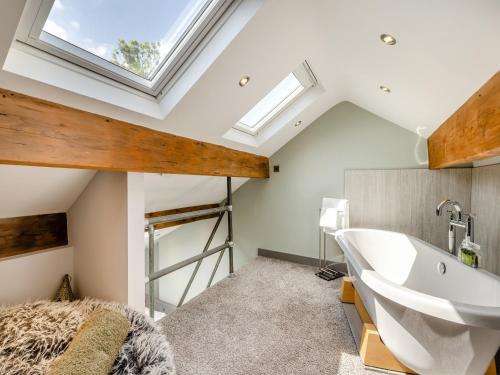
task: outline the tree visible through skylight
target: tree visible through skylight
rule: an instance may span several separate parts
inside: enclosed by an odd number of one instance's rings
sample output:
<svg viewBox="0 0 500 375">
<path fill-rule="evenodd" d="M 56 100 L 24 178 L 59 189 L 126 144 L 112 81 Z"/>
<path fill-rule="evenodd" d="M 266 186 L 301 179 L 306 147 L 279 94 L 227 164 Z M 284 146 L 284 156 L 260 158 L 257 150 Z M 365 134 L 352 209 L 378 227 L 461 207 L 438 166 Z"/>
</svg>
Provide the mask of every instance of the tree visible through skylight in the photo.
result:
<svg viewBox="0 0 500 375">
<path fill-rule="evenodd" d="M 207 0 L 97 0 L 55 0 L 54 4 L 42 30 L 63 40 L 126 69 L 147 79 L 152 79 L 155 73 L 176 46 L 207 2 Z"/>
</svg>

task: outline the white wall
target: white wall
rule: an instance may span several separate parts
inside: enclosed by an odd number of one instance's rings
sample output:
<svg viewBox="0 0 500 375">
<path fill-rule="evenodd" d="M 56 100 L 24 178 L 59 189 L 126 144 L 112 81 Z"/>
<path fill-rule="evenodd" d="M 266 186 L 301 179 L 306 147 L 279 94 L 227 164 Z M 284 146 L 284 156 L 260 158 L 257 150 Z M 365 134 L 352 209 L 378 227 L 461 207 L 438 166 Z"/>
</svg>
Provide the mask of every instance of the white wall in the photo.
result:
<svg viewBox="0 0 500 375">
<path fill-rule="evenodd" d="M 158 242 L 159 262 L 159 268 L 161 269 L 200 253 L 203 249 L 208 238 L 215 224 L 217 219 L 210 219 L 186 224 L 167 234 L 160 238 Z M 160 279 L 159 296 L 160 300 L 177 305 L 195 266 L 194 263 Z M 185 301 L 186 302 L 203 291 L 205 289 L 219 254 L 216 254 L 204 259 Z M 227 236 L 227 216 L 225 215 L 215 236 L 210 247 L 210 249 L 223 244 Z M 228 253 L 226 250 L 215 277 L 213 284 L 227 276 L 229 272 Z M 235 252 L 235 266 L 237 267 L 242 262 L 241 254 Z"/>
<path fill-rule="evenodd" d="M 73 264 L 74 252 L 72 247 L 63 247 L 30 254 L 26 256 L 22 256 L 7 258 L 0 260 L 0 305 L 21 303 L 43 299 L 52 299 L 61 283 L 64 275 L 68 274 L 73 278 Z"/>
<path fill-rule="evenodd" d="M 145 303 L 145 278 L 144 269 L 145 265 L 144 240 L 144 215 L 145 211 L 144 186 L 144 174 L 140 173 L 127 173 L 127 205 L 128 247 L 127 251 L 128 265 L 128 304 L 134 307 L 139 311 L 144 311 Z"/>
<path fill-rule="evenodd" d="M 66 212 L 81 193 L 95 174 L 96 171 L 56 168 L 8 165 L 0 165 L 0 218 L 14 217 Z M 74 249 L 70 246 L 53 249 L 49 249 L 16 257 L 0 259 L 0 304 L 21 303 L 32 300 L 52 298 L 66 273 L 73 276 L 73 261 Z"/>
<path fill-rule="evenodd" d="M 140 311 L 144 311 L 144 253 L 143 242 L 144 198 L 142 184 L 142 174 L 132 174 L 108 172 L 98 172 L 78 199 L 68 211 L 69 242 L 75 248 L 75 289 L 82 296 L 88 296 L 128 304 Z M 140 235 L 140 246 L 138 239 Z"/>
</svg>

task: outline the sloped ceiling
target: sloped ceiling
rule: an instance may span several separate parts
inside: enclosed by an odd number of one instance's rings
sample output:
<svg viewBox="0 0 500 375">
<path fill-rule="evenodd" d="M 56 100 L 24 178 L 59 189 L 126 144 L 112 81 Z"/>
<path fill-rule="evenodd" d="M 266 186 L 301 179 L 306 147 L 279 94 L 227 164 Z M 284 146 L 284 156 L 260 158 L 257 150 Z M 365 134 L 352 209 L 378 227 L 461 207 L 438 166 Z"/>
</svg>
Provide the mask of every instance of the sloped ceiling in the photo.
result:
<svg viewBox="0 0 500 375">
<path fill-rule="evenodd" d="M 500 68 L 500 2 L 496 0 L 444 0 L 440 1 L 348 0 L 267 0 L 251 20 L 172 110 L 165 119 L 159 120 L 4 71 L 0 72 L 0 86 L 87 110 L 161 130 L 263 155 L 271 155 L 323 113 L 339 102 L 347 100 L 403 127 L 427 137 L 473 93 Z M 260 146 L 255 148 L 224 139 L 223 134 L 270 89 L 306 58 L 309 62 L 325 92 L 295 119 Z M 156 209 L 211 202 L 224 196 L 225 181 L 216 177 L 146 176 L 147 208 Z M 11 19 L 19 16 L 19 2 L 14 6 L 10 0 L 0 0 L 0 31 L 13 33 Z M 380 33 L 390 33 L 397 38 L 396 46 L 387 46 L 379 41 Z M 241 89 L 236 83 L 244 74 L 251 77 L 250 84 Z M 393 91 L 388 95 L 379 90 L 380 85 L 387 85 Z M 5 48 L 6 38 L 0 38 L 0 54 Z M 303 125 L 297 128 L 292 125 L 299 118 Z"/>
<path fill-rule="evenodd" d="M 0 165 L 0 218 L 66 212 L 78 197 L 96 173 L 91 171 L 67 169 L 20 166 Z"/>
<path fill-rule="evenodd" d="M 227 197 L 226 181 L 225 177 L 198 176 L 158 174 L 145 174 L 145 208 L 146 212 L 151 212 L 169 209 L 207 204 L 219 203 Z M 232 178 L 232 184 L 233 192 L 247 180 L 243 178 Z"/>
</svg>

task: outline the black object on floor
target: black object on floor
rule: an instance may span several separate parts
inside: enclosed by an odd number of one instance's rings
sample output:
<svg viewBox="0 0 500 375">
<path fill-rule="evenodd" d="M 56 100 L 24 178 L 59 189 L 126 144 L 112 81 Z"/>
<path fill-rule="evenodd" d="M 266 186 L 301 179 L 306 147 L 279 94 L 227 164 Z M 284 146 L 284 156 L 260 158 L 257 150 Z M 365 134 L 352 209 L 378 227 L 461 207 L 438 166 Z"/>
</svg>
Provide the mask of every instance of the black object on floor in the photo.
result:
<svg viewBox="0 0 500 375">
<path fill-rule="evenodd" d="M 315 275 L 327 281 L 331 281 L 341 277 L 345 276 L 344 274 L 338 271 L 325 267 L 326 268 L 321 268 Z"/>
</svg>

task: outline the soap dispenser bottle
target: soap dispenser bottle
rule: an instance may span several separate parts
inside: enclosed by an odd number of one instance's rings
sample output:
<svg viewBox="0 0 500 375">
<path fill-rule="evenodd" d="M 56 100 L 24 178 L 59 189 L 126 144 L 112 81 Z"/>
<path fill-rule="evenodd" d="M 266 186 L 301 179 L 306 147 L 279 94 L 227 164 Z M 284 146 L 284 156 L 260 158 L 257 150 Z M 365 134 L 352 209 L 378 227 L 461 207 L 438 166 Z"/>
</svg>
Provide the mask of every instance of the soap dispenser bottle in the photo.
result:
<svg viewBox="0 0 500 375">
<path fill-rule="evenodd" d="M 458 259 L 463 263 L 474 268 L 478 268 L 481 263 L 481 253 L 479 245 L 471 241 L 470 236 L 466 235 L 465 239 L 463 240 L 458 253 Z"/>
</svg>

